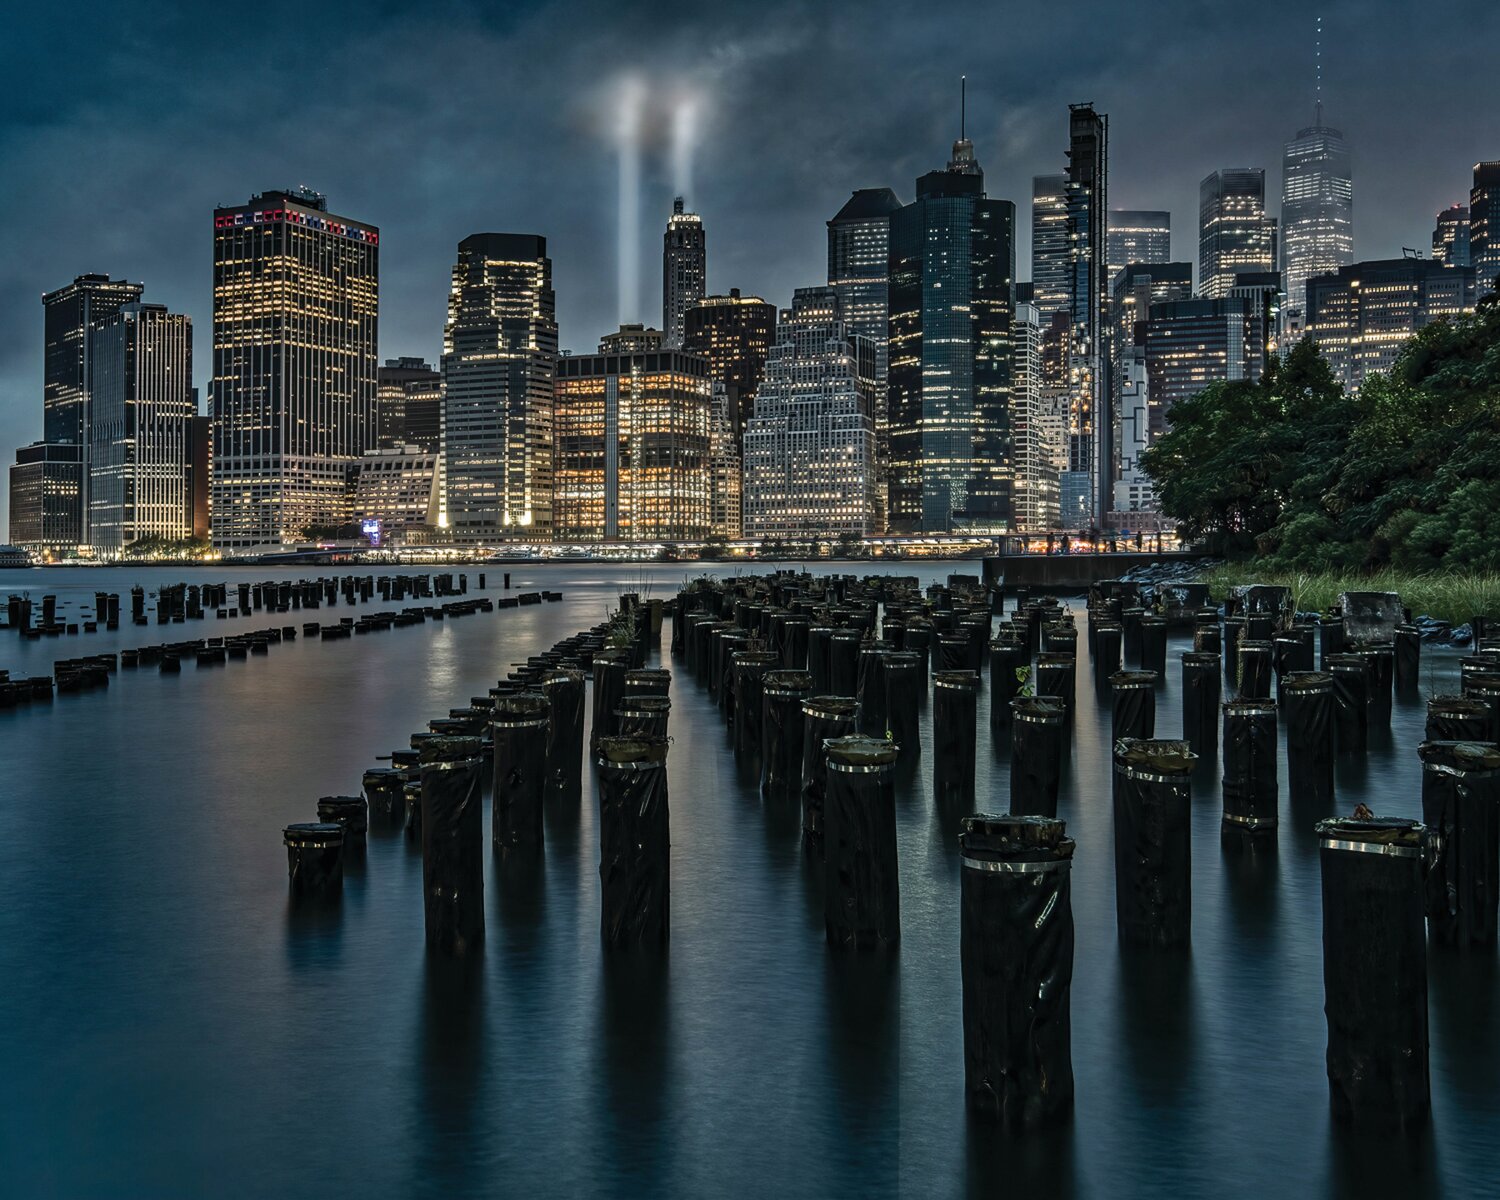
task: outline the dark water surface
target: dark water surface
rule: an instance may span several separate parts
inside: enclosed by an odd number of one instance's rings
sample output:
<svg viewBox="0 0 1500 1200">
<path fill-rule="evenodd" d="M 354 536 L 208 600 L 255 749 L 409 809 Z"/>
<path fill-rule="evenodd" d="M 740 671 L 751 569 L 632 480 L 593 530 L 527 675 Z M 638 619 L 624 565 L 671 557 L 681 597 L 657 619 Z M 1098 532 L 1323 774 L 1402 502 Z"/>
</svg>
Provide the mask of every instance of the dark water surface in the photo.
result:
<svg viewBox="0 0 1500 1200">
<path fill-rule="evenodd" d="M 535 879 L 486 877 L 487 945 L 476 967 L 454 972 L 425 960 L 419 857 L 400 835 L 374 835 L 335 912 L 292 911 L 280 827 L 313 817 L 318 795 L 357 792 L 362 769 L 553 641 L 601 619 L 622 589 L 674 594 L 685 569 L 581 565 L 511 568 L 516 585 L 563 589 L 565 601 L 324 643 L 299 639 L 260 658 L 173 676 L 121 670 L 107 690 L 0 714 L 5 780 L 0 808 L 0 1196 L 661 1195 L 1500 1196 L 1500 976 L 1494 954 L 1429 954 L 1433 1126 L 1414 1141 L 1350 1139 L 1328 1117 L 1315 813 L 1288 812 L 1284 786 L 1279 848 L 1249 859 L 1220 847 L 1218 775 L 1195 782 L 1192 955 L 1126 954 L 1115 940 L 1107 710 L 1096 710 L 1080 663 L 1082 711 L 1060 809 L 1078 846 L 1072 882 L 1077 944 L 1072 1003 L 1077 1106 L 1072 1123 L 1052 1135 L 1007 1140 L 966 1118 L 963 1100 L 956 814 L 933 811 L 930 752 L 898 790 L 903 942 L 895 958 L 831 956 L 823 942 L 820 884 L 801 853 L 796 809 L 767 803 L 737 771 L 716 712 L 691 681 L 673 681 L 671 943 L 667 962 L 600 953 L 595 800 L 588 780 L 581 812 L 549 812 L 545 866 Z M 1363 765 L 1340 767 L 1341 812 L 1362 798 L 1381 814 L 1419 816 L 1422 701 L 1406 700 Z M 51 659 L 297 620 L 263 615 L 31 642 L 0 640 L 0 666 L 17 675 L 50 670 Z M 86 595 L 184 579 L 183 570 L 0 572 L 0 593 L 56 591 L 72 613 Z M 982 696 L 978 788 L 985 808 L 1006 809 L 1008 746 L 991 746 Z M 1422 692 L 1456 690 L 1456 654 L 1427 652 Z M 1158 703 L 1161 735 L 1180 729 L 1176 638 L 1171 678 Z M 318 573 L 214 568 L 202 582 Z M 386 606 L 318 610 L 324 620 Z M 942 578 L 945 564 L 900 572 Z"/>
</svg>

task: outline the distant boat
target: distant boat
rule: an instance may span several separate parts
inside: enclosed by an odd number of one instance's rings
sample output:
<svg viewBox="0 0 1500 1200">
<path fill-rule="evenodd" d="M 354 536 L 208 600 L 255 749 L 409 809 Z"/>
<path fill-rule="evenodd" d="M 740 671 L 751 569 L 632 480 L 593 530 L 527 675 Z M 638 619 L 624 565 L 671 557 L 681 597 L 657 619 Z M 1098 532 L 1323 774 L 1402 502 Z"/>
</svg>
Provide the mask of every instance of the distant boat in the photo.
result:
<svg viewBox="0 0 1500 1200">
<path fill-rule="evenodd" d="M 30 567 L 35 565 L 30 553 L 23 548 L 12 545 L 0 545 L 0 569 Z"/>
</svg>

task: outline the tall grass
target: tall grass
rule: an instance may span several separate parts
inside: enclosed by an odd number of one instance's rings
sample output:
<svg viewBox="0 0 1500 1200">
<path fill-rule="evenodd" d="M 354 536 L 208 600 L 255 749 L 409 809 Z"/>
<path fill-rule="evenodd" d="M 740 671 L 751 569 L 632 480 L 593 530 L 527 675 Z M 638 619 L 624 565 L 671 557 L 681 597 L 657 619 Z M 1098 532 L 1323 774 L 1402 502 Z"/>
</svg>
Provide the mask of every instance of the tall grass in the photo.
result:
<svg viewBox="0 0 1500 1200">
<path fill-rule="evenodd" d="M 1338 603 L 1340 594 L 1346 591 L 1396 592 L 1415 615 L 1426 615 L 1458 625 L 1466 623 L 1475 615 L 1500 616 L 1500 572 L 1405 572 L 1387 568 L 1373 572 L 1282 572 L 1257 570 L 1253 564 L 1228 564 L 1211 569 L 1204 578 L 1216 599 L 1221 599 L 1233 585 L 1260 583 L 1290 587 L 1298 611 L 1323 611 Z"/>
</svg>

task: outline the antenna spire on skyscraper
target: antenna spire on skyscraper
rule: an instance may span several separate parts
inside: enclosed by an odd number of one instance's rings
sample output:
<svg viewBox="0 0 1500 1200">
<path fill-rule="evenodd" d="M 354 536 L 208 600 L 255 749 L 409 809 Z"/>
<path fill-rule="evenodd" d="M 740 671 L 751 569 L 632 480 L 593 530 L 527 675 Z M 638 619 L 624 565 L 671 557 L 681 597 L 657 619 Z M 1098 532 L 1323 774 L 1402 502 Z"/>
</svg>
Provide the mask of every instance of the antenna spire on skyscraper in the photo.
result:
<svg viewBox="0 0 1500 1200">
<path fill-rule="evenodd" d="M 961 110 L 960 133 L 960 141 L 966 140 L 966 75 L 961 75 Z"/>
<path fill-rule="evenodd" d="M 1315 89 L 1316 111 L 1316 126 L 1321 127 L 1323 123 L 1322 81 L 1321 46 L 1322 24 L 1322 18 L 1320 14 L 1316 19 L 1315 44 Z"/>
</svg>

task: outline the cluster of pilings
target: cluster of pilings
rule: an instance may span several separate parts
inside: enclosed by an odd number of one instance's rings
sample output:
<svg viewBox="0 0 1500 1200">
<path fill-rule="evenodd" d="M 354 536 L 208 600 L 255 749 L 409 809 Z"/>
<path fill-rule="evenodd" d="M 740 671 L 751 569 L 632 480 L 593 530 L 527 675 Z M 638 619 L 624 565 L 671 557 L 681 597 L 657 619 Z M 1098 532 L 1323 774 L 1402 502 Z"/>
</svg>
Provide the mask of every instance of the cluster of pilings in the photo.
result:
<svg viewBox="0 0 1500 1200">
<path fill-rule="evenodd" d="M 379 599 L 383 602 L 465 596 L 469 591 L 467 574 L 443 573 L 321 577 L 309 580 L 198 584 L 174 583 L 157 588 L 155 609 L 148 610 L 148 592 L 138 585 L 129 592 L 129 621 L 141 627 L 153 623 L 161 625 L 204 619 L 211 613 L 219 619 L 246 617 L 258 612 L 273 614 L 345 604 L 355 605 Z M 118 629 L 121 621 L 121 594 L 96 591 L 92 608 L 81 608 L 76 622 L 62 618 L 56 595 L 44 595 L 37 609 L 28 594 L 10 594 L 4 607 L 4 627 L 30 639 Z M 541 594 L 501 598 L 502 607 L 541 600 Z M 484 590 L 486 575 L 478 574 L 478 590 Z"/>
<path fill-rule="evenodd" d="M 729 745 L 768 803 L 798 805 L 805 852 L 822 877 L 824 935 L 833 952 L 891 953 L 902 935 L 896 809 L 924 757 L 922 710 L 932 713 L 928 748 L 935 806 L 958 838 L 966 1096 L 974 1110 L 1022 1128 L 1057 1120 L 1072 1108 L 1069 992 L 1074 964 L 1070 882 L 1074 848 L 1057 808 L 1079 721 L 1109 717 L 1112 752 L 1113 859 L 1118 936 L 1127 954 L 1178 954 L 1191 943 L 1193 790 L 1221 766 L 1220 823 L 1226 851 L 1253 856 L 1275 846 L 1282 809 L 1278 754 L 1284 730 L 1291 811 L 1320 838 L 1330 1094 L 1335 1115 L 1366 1126 L 1412 1126 L 1427 1119 L 1426 942 L 1494 948 L 1500 880 L 1500 648 L 1486 638 L 1461 663 L 1461 695 L 1430 699 L 1423 762 L 1423 821 L 1335 815 L 1337 759 L 1361 754 L 1390 721 L 1392 696 L 1416 691 L 1421 649 L 1395 597 L 1348 594 L 1339 610 L 1316 618 L 1297 614 L 1283 588 L 1240 588 L 1220 610 L 1195 586 L 1153 592 L 1122 581 L 1104 581 L 1077 615 L 1054 598 L 988 590 L 966 575 L 924 589 L 912 578 L 776 574 L 695 581 L 671 603 L 671 649 L 679 680 L 692 680 L 721 715 Z M 668 934 L 666 751 L 672 675 L 646 665 L 662 629 L 660 606 L 623 596 L 620 617 L 522 664 L 496 689 L 436 722 L 364 779 L 372 817 L 422 840 L 429 943 L 450 955 L 483 940 L 483 790 L 492 789 L 492 846 L 502 872 L 540 852 L 543 805 L 579 802 L 587 681 L 593 682 L 591 751 L 600 787 L 602 930 L 609 945 L 661 942 Z M 988 686 L 993 743 L 1010 767 L 992 804 L 974 795 L 979 695 Z M 1182 672 L 1182 734 L 1157 728 L 1157 697 L 1174 668 Z M 1172 627 L 1191 631 L 1192 647 L 1168 662 Z M 334 832 L 322 822 L 305 835 L 326 853 Z"/>
<path fill-rule="evenodd" d="M 271 646 L 298 638 L 297 625 L 267 627 L 238 634 L 151 645 L 55 661 L 53 676 L 18 680 L 0 679 L 0 709 L 53 696 L 53 679 L 57 693 L 77 693 L 105 687 L 118 669 L 156 668 L 162 674 L 179 674 L 184 664 L 194 663 L 199 667 L 210 667 L 268 654 Z M 486 596 L 431 605 L 378 612 L 361 618 L 345 617 L 331 623 L 305 622 L 300 629 L 304 637 L 329 641 L 495 610 L 496 602 Z M 558 593 L 546 593 L 547 598 L 558 598 Z"/>
<path fill-rule="evenodd" d="M 1231 851 L 1254 854 L 1274 847 L 1280 818 L 1279 739 L 1284 729 L 1289 806 L 1298 820 L 1316 824 L 1322 866 L 1324 966 L 1331 1103 L 1336 1116 L 1359 1124 L 1407 1127 L 1428 1119 L 1426 942 L 1494 949 L 1500 872 L 1500 643 L 1480 635 L 1474 653 L 1460 660 L 1461 693 L 1428 699 L 1426 738 L 1417 749 L 1423 765 L 1423 821 L 1378 817 L 1361 806 L 1352 818 L 1334 816 L 1338 759 L 1363 757 L 1374 740 L 1388 740 L 1394 697 L 1418 695 L 1421 642 L 1396 594 L 1347 592 L 1328 614 L 1298 613 L 1288 588 L 1264 586 L 1237 587 L 1220 610 L 1203 595 L 1175 606 L 1169 620 L 1192 629 L 1193 648 L 1181 655 L 1182 740 L 1156 740 L 1153 691 L 1163 683 L 1164 655 L 1152 630 L 1169 619 L 1159 596 L 1125 581 L 1105 581 L 1091 590 L 1087 614 L 1097 687 L 1108 677 L 1114 735 L 1117 916 L 1122 941 L 1159 945 L 1186 944 L 1190 938 L 1191 878 L 1189 822 L 1193 776 L 1199 765 L 1221 765 L 1222 836 Z"/>
<path fill-rule="evenodd" d="M 546 808 L 576 810 L 581 801 L 586 729 L 591 726 L 590 746 L 599 794 L 601 929 L 606 946 L 658 946 L 669 938 L 669 825 L 666 764 L 671 672 L 646 666 L 654 647 L 659 646 L 664 606 L 626 594 L 610 621 L 562 640 L 547 651 L 517 664 L 485 694 L 428 722 L 428 727 L 362 777 L 362 797 L 319 801 L 319 823 L 285 827 L 292 891 L 329 896 L 341 887 L 341 872 L 328 864 L 352 845 L 348 818 L 379 833 L 401 831 L 422 848 L 425 937 L 434 954 L 460 958 L 478 951 L 484 941 L 484 803 L 490 803 L 490 851 L 501 878 L 526 878 L 542 860 Z M 589 680 L 593 685 L 591 718 L 586 721 Z M 329 829 L 325 817 L 344 825 L 341 831 Z M 312 856 L 313 870 L 300 866 L 303 856 Z M 538 602 L 561 594 L 537 593 Z"/>
</svg>

